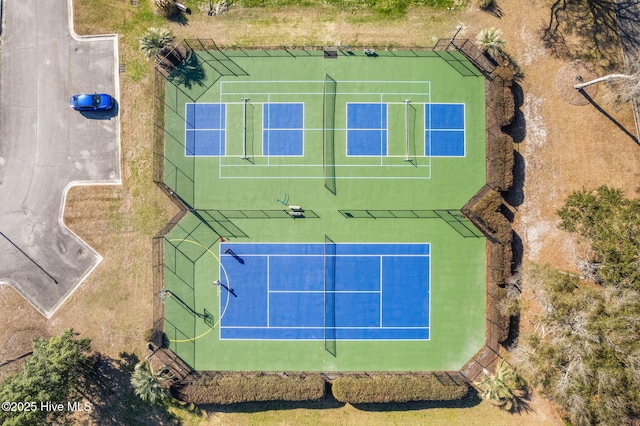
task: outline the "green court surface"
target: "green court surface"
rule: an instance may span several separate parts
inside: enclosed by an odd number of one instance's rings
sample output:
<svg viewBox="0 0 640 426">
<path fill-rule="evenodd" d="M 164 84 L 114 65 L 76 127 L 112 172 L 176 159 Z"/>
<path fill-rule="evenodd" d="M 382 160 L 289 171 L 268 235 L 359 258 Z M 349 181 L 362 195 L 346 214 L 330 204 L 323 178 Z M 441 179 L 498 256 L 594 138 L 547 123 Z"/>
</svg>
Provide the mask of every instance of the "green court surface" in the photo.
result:
<svg viewBox="0 0 640 426">
<path fill-rule="evenodd" d="M 485 343 L 485 238 L 458 211 L 485 183 L 485 79 L 458 52 L 338 52 L 336 58 L 326 58 L 323 51 L 229 51 L 195 51 L 188 67 L 166 82 L 164 182 L 192 209 L 164 238 L 164 313 L 166 338 L 171 349 L 195 370 L 312 371 L 428 371 L 460 369 Z M 241 313 L 247 294 L 256 289 L 254 281 L 226 277 L 221 262 L 220 236 L 229 244 L 323 243 L 326 269 L 326 244 L 429 244 L 430 269 L 424 291 L 428 298 L 428 339 L 335 339 L 333 332 L 314 339 L 221 338 L 220 326 L 225 324 L 225 312 Z M 370 307 L 356 303 L 340 307 L 339 317 L 357 316 Z M 327 277 L 325 273 L 323 325 L 328 328 L 327 315 L 337 315 L 327 307 Z M 392 300 L 410 302 L 415 292 L 400 293 Z M 290 206 L 300 206 L 304 216 L 292 217 Z M 296 286 L 296 271 L 290 271 L 292 286 Z M 230 287 L 213 285 L 218 278 Z M 239 297 L 222 293 L 233 288 Z"/>
</svg>

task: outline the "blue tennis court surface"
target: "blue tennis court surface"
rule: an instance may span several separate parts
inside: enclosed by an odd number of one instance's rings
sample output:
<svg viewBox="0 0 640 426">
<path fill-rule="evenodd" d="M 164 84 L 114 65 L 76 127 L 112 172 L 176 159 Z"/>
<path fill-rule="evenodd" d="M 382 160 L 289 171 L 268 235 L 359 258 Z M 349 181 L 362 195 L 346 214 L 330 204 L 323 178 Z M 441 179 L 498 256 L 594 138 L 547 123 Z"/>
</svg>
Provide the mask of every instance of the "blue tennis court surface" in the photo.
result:
<svg viewBox="0 0 640 426">
<path fill-rule="evenodd" d="M 217 103 L 205 103 L 201 104 L 186 104 L 186 140 L 185 142 L 186 156 L 221 156 L 225 155 L 226 121 L 226 105 Z"/>
<path fill-rule="evenodd" d="M 425 156 L 460 157 L 465 156 L 465 119 L 464 104 L 425 104 Z"/>
<path fill-rule="evenodd" d="M 302 156 L 304 149 L 303 141 L 304 117 L 304 112 L 303 103 L 265 103 L 263 106 L 263 155 L 268 156 Z"/>
<path fill-rule="evenodd" d="M 430 320 L 430 244 L 335 244 L 328 247 L 323 244 L 239 244 L 225 243 L 220 246 L 220 279 L 222 283 L 220 303 L 220 339 L 314 340 L 322 340 L 328 335 L 337 340 L 428 340 Z"/>
<path fill-rule="evenodd" d="M 347 156 L 383 156 L 387 155 L 387 104 L 383 103 L 347 103 Z"/>
</svg>

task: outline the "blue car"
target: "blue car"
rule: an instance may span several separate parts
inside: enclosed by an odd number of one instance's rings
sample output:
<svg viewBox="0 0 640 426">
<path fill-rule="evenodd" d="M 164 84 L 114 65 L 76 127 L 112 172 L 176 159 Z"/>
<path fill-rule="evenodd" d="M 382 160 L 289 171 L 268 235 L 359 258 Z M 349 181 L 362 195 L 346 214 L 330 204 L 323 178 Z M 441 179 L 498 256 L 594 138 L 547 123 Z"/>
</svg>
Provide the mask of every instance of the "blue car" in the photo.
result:
<svg viewBox="0 0 640 426">
<path fill-rule="evenodd" d="M 79 94 L 75 95 L 70 98 L 70 104 L 71 108 L 77 111 L 88 111 L 109 110 L 113 108 L 114 104 L 114 100 L 109 94 L 99 94 L 96 93 L 92 94 Z"/>
</svg>

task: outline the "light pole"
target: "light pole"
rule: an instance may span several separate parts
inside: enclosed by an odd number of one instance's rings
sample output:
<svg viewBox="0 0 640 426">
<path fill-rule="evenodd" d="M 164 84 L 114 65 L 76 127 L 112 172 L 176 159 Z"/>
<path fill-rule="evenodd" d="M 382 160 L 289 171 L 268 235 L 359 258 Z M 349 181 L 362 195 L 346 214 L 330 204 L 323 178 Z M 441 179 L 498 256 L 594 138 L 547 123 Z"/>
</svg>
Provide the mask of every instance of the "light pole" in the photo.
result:
<svg viewBox="0 0 640 426">
<path fill-rule="evenodd" d="M 456 32 L 455 33 L 451 39 L 448 47 L 449 47 L 454 43 L 455 39 L 459 33 L 464 27 L 462 25 L 458 25 L 456 28 Z"/>
</svg>

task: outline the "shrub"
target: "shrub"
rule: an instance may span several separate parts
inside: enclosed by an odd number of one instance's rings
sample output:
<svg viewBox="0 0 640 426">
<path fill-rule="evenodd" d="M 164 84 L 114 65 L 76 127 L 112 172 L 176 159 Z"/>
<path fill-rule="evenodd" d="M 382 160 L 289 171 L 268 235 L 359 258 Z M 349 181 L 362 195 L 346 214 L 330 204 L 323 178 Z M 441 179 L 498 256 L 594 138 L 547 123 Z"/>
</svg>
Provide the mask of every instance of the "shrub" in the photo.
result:
<svg viewBox="0 0 640 426">
<path fill-rule="evenodd" d="M 228 375 L 223 375 L 214 379 L 207 379 L 173 389 L 175 397 L 183 401 L 199 404 L 228 404 L 258 401 L 296 401 L 317 400 L 324 396 L 326 383 L 322 377 L 318 375 L 303 376 L 299 375 L 280 376 L 276 375 L 259 375 L 251 377 Z"/>
<path fill-rule="evenodd" d="M 501 133 L 495 137 L 489 136 L 487 147 L 488 169 L 488 181 L 492 187 L 499 191 L 506 191 L 513 185 L 513 170 L 515 162 L 513 143 L 514 144 L 513 138 L 509 135 Z"/>
<path fill-rule="evenodd" d="M 144 330 L 143 335 L 143 340 L 146 342 L 153 343 L 158 335 L 156 329 L 153 328 L 149 328 Z"/>
<path fill-rule="evenodd" d="M 478 7 L 484 10 L 486 10 L 491 8 L 496 5 L 495 4 L 495 0 L 474 0 L 474 4 Z"/>
<path fill-rule="evenodd" d="M 497 329 L 498 333 L 497 338 L 498 342 L 501 343 L 505 342 L 509 337 L 510 325 L 510 317 L 506 315 L 501 311 L 500 306 L 504 301 L 507 297 L 507 293 L 505 288 L 501 287 L 497 287 L 494 293 L 494 296 L 497 300 L 496 309 L 494 313 L 495 317 L 491 319 L 498 325 Z"/>
<path fill-rule="evenodd" d="M 518 77 L 518 70 L 508 64 L 502 64 L 497 66 L 492 75 L 493 80 L 502 80 L 505 86 L 511 87 L 515 81 Z"/>
<path fill-rule="evenodd" d="M 511 244 L 498 244 L 494 243 L 489 246 L 487 264 L 488 262 L 489 270 L 491 275 L 490 280 L 499 286 L 504 286 L 511 276 L 511 266 L 513 255 Z"/>
<path fill-rule="evenodd" d="M 333 396 L 339 401 L 355 404 L 362 403 L 382 403 L 418 401 L 447 401 L 461 399 L 468 393 L 468 385 L 444 385 L 433 376 L 393 376 L 389 377 L 345 376 L 337 378 L 332 385 Z"/>
<path fill-rule="evenodd" d="M 501 127 L 505 127 L 512 123 L 515 117 L 515 99 L 510 87 L 496 87 L 494 94 L 495 98 L 495 107 L 494 111 L 497 124 Z"/>
<path fill-rule="evenodd" d="M 463 211 L 482 231 L 489 239 L 502 245 L 505 246 L 505 250 L 509 248 L 513 238 L 511 224 L 501 211 L 504 201 L 502 197 L 499 193 L 486 185 L 468 204 L 463 207 Z"/>
</svg>

